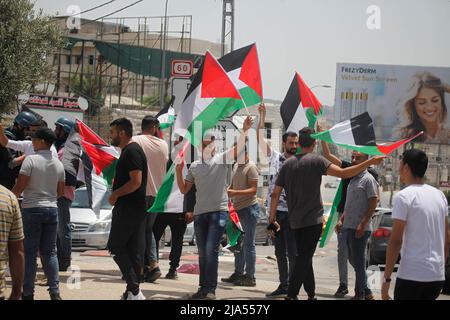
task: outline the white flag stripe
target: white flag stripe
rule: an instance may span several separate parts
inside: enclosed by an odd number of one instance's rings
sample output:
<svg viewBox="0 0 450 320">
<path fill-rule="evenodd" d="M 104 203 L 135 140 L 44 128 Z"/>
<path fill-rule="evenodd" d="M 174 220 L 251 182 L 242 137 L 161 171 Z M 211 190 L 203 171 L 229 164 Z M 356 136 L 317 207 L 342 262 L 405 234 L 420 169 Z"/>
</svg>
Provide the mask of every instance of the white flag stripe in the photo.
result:
<svg viewBox="0 0 450 320">
<path fill-rule="evenodd" d="M 346 121 L 339 123 L 334 126 L 329 130 L 331 138 L 335 144 L 336 143 L 348 145 L 356 145 L 353 135 L 351 124 L 350 120 L 346 120 Z"/>
<path fill-rule="evenodd" d="M 237 90 L 239 90 L 248 87 L 248 85 L 239 79 L 242 68 L 238 68 L 233 70 L 232 70 L 227 73 L 230 79 L 233 83 Z"/>
<path fill-rule="evenodd" d="M 296 112 L 287 129 L 286 132 L 294 132 L 298 134 L 299 131 L 303 128 L 308 126 L 308 120 L 306 116 L 306 109 L 304 109 L 301 103 L 300 103 L 296 110 Z"/>
</svg>

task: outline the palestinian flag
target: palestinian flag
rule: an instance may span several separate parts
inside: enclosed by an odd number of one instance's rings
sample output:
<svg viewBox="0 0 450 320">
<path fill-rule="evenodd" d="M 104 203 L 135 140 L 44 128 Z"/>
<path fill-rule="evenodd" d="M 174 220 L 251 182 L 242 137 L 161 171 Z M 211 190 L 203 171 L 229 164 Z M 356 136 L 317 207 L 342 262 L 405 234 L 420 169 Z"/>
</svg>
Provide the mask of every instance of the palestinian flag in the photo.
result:
<svg viewBox="0 0 450 320">
<path fill-rule="evenodd" d="M 178 213 L 183 212 L 183 208 L 184 196 L 179 189 L 178 184 L 176 180 L 175 165 L 176 160 L 171 166 L 168 171 L 159 190 L 158 191 L 154 202 L 152 206 L 147 212 L 160 213 Z M 190 146 L 190 142 L 186 141 L 177 156 L 178 159 L 183 159 L 187 148 Z M 183 175 L 186 176 L 187 174 L 187 169 L 184 165 L 183 171 Z"/>
<path fill-rule="evenodd" d="M 227 221 L 226 230 L 228 241 L 228 243 L 225 249 L 229 249 L 231 251 L 236 251 L 240 250 L 241 239 L 244 232 L 237 213 L 232 204 L 230 200 L 228 204 L 230 219 Z"/>
<path fill-rule="evenodd" d="M 280 107 L 280 113 L 286 132 L 293 132 L 298 133 L 302 128 L 307 127 L 314 128 L 318 115 L 322 113 L 321 104 L 309 88 L 304 82 L 300 75 L 296 72 L 294 78 Z"/>
<path fill-rule="evenodd" d="M 175 111 L 173 107 L 173 102 L 174 104 L 175 97 L 172 97 L 171 101 L 155 116 L 158 120 L 160 124 L 160 129 L 162 130 L 166 129 L 170 127 L 174 124 L 175 118 Z"/>
<path fill-rule="evenodd" d="M 102 199 L 108 188 L 112 188 L 112 185 L 119 154 L 115 148 L 109 145 L 91 129 L 81 121 L 77 119 L 76 122 L 83 151 L 82 159 L 85 168 L 84 172 L 86 184 L 88 191 L 89 200 L 95 213 L 99 212 L 100 208 L 100 202 Z"/>
<path fill-rule="evenodd" d="M 382 145 L 376 143 L 374 128 L 373 122 L 369 114 L 366 112 L 355 117 L 337 124 L 328 130 L 323 132 L 317 133 L 312 135 L 313 138 L 325 141 L 346 148 L 362 152 L 363 153 L 371 155 L 385 155 L 389 154 L 396 149 L 423 134 L 423 131 L 414 136 L 403 140 L 401 140 L 389 145 Z"/>
<path fill-rule="evenodd" d="M 244 107 L 239 93 L 223 68 L 213 56 L 208 52 L 206 52 L 205 58 L 194 79 L 181 106 L 179 114 L 177 116 L 174 127 L 174 132 L 188 139 L 194 146 L 198 146 L 201 141 L 203 133 L 214 126 L 220 120 L 230 115 L 232 112 Z M 196 127 L 201 125 L 202 130 L 194 129 L 194 123 Z"/>
<path fill-rule="evenodd" d="M 325 229 L 322 234 L 320 242 L 319 247 L 322 248 L 330 241 L 339 218 L 339 213 L 338 215 L 337 208 L 338 206 L 341 201 L 343 189 L 343 184 L 342 180 L 341 180 L 334 199 L 333 201 L 331 210 L 326 224 Z"/>
<path fill-rule="evenodd" d="M 227 54 L 218 60 L 235 86 L 238 90 L 246 107 L 260 104 L 262 102 L 263 96 L 261 76 L 256 43 L 248 46 L 235 50 Z"/>
</svg>

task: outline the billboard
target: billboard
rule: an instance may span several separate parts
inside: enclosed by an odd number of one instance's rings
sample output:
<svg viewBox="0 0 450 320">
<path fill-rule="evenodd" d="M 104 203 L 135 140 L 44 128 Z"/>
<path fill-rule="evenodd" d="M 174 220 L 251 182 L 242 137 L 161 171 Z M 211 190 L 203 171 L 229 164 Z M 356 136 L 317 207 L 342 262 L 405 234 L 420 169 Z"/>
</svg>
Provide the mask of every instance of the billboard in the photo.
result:
<svg viewBox="0 0 450 320">
<path fill-rule="evenodd" d="M 450 118 L 449 114 L 450 100 L 450 68 L 440 67 L 430 67 L 368 64 L 337 63 L 335 103 L 336 111 L 335 118 L 336 122 L 340 122 L 367 111 L 374 121 L 377 140 L 382 141 L 394 141 L 411 136 L 421 131 L 425 133 L 415 141 L 425 143 L 450 144 Z"/>
</svg>

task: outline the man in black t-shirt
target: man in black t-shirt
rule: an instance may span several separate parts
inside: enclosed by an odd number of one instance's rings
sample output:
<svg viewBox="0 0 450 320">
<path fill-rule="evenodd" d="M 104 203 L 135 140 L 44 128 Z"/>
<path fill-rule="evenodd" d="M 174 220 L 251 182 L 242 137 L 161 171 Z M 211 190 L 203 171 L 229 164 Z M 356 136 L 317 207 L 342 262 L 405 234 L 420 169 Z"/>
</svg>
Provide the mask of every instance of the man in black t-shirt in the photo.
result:
<svg viewBox="0 0 450 320">
<path fill-rule="evenodd" d="M 273 223 L 279 229 L 279 225 L 274 219 L 282 190 L 286 191 L 288 210 L 288 215 L 290 226 L 294 233 L 298 252 L 296 258 L 292 275 L 289 281 L 287 300 L 297 300 L 300 289 L 303 285 L 308 295 L 308 300 L 315 300 L 315 283 L 313 267 L 313 257 L 322 231 L 323 217 L 323 206 L 320 190 L 322 175 L 329 175 L 345 179 L 356 176 L 370 166 L 380 164 L 385 157 L 376 157 L 345 169 L 340 168 L 321 156 L 313 153 L 316 143 L 315 139 L 311 137 L 313 129 L 306 127 L 299 131 L 299 144 L 301 148 L 301 153 L 290 158 L 285 162 L 279 173 L 271 198 L 270 218 L 269 223 Z"/>
<path fill-rule="evenodd" d="M 111 144 L 118 147 L 122 150 L 121 155 L 117 163 L 112 193 L 109 199 L 110 204 L 114 206 L 112 217 L 111 229 L 108 244 L 108 248 L 119 267 L 127 284 L 126 290 L 121 300 L 146 300 L 140 289 L 139 285 L 143 270 L 145 221 L 147 169 L 146 158 L 142 149 L 137 143 L 130 141 L 133 135 L 131 122 L 127 119 L 121 118 L 113 121 L 110 125 Z"/>
<path fill-rule="evenodd" d="M 348 251 L 347 244 L 340 229 L 340 223 L 336 229 L 338 241 L 337 255 L 339 276 L 339 286 L 335 294 L 336 298 L 342 298 L 349 293 L 348 288 Z M 361 162 L 366 159 L 359 159 L 354 155 L 352 155 L 352 162 L 345 161 L 340 159 L 331 153 L 327 143 L 321 140 L 321 144 L 324 157 L 334 164 L 342 168 L 347 168 L 353 165 L 359 164 Z M 351 178 L 342 180 L 343 185 L 341 201 L 338 205 L 337 209 L 339 220 L 342 218 L 346 201 L 347 191 Z M 367 170 L 375 179 L 378 183 L 378 172 L 373 168 L 369 167 Z M 367 292 L 366 298 L 369 299 L 374 296 Z M 317 125 L 318 132 L 322 131 L 321 125 Z"/>
</svg>

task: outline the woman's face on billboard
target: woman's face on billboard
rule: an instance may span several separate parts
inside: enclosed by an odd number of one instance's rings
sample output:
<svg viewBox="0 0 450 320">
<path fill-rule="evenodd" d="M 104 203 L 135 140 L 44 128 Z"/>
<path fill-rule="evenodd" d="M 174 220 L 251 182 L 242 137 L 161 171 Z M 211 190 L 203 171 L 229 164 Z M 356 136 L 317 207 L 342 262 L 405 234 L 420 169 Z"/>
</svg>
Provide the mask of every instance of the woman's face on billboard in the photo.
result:
<svg viewBox="0 0 450 320">
<path fill-rule="evenodd" d="M 415 99 L 415 106 L 417 114 L 423 124 L 437 124 L 440 120 L 443 110 L 442 100 L 439 94 L 433 89 L 423 87 L 419 92 Z"/>
</svg>

